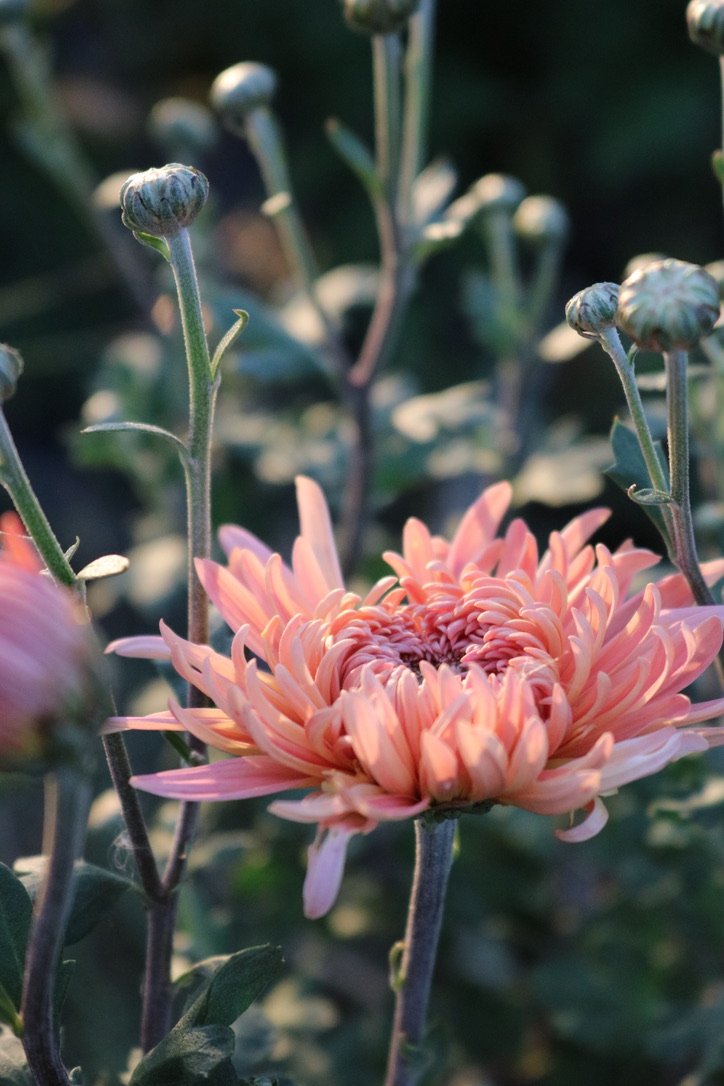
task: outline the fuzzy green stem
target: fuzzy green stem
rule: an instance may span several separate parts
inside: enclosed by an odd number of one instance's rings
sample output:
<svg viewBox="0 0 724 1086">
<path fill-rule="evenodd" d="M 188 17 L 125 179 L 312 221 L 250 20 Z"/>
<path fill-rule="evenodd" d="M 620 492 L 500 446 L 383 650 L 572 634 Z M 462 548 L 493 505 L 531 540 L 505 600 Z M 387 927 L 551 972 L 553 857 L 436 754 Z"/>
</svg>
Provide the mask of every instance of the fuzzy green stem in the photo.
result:
<svg viewBox="0 0 724 1086">
<path fill-rule="evenodd" d="M 0 482 L 8 492 L 25 526 L 48 569 L 56 581 L 70 588 L 77 588 L 78 584 L 74 573 L 49 523 L 33 489 L 23 465 L 2 408 L 0 408 Z"/>
<path fill-rule="evenodd" d="M 721 55 L 719 59 L 722 109 L 721 110 L 721 121 L 722 135 L 721 150 L 718 154 L 724 154 L 724 55 Z M 719 180 L 722 193 L 722 198 L 724 203 L 724 176 L 721 171 L 721 163 L 719 163 L 716 173 Z"/>
<path fill-rule="evenodd" d="M 61 1058 L 53 1007 L 57 970 L 72 902 L 73 865 L 82 852 L 92 792 L 90 776 L 76 766 L 66 765 L 48 775 L 45 781 L 47 846 L 50 852 L 47 872 L 36 903 L 26 962 L 21 1014 L 23 1025 L 22 1039 L 28 1063 L 38 1086 L 68 1086 L 69 1078 Z"/>
<path fill-rule="evenodd" d="M 456 819 L 432 822 L 419 819 L 415 821 L 416 861 L 401 963 L 396 984 L 396 1001 L 385 1086 L 415 1086 L 424 1071 L 424 1045 L 428 1006 L 443 914 L 448 880 L 452 862 Z"/>
<path fill-rule="evenodd" d="M 688 582 L 697 603 L 703 605 L 712 605 L 715 601 L 701 573 L 697 553 L 690 498 L 689 463 L 689 437 L 687 351 L 676 349 L 664 353 L 667 378 L 668 445 L 672 501 L 671 508 L 676 563 Z"/>
<path fill-rule="evenodd" d="M 376 157 L 377 172 L 390 205 L 394 205 L 398 186 L 401 130 L 400 71 L 400 39 L 397 33 L 383 35 L 375 34 L 372 39 L 373 75 Z"/>
<path fill-rule="evenodd" d="M 622 384 L 624 393 L 641 451 L 653 489 L 663 494 L 669 494 L 669 482 L 657 454 L 642 402 L 633 367 L 621 343 L 617 330 L 612 327 L 602 332 L 600 336 L 601 345 L 612 360 Z M 661 509 L 667 533 L 664 539 L 669 557 L 676 562 L 673 529 L 672 511 L 670 505 L 662 505 Z"/>
<path fill-rule="evenodd" d="M 404 229 L 410 226 L 413 190 L 415 181 L 425 161 L 432 78 L 432 51 L 434 35 L 435 0 L 421 0 L 418 10 L 408 23 L 408 41 L 404 63 L 404 98 L 398 194 L 398 217 Z"/>
<path fill-rule="evenodd" d="M 209 557 L 211 541 L 211 478 L 210 471 L 212 427 L 218 381 L 213 379 L 196 272 L 188 233 L 185 229 L 169 238 L 170 259 L 176 284 L 188 370 L 189 392 L 189 419 L 188 456 L 183 458 L 187 499 L 188 564 L 188 612 L 187 635 L 191 642 L 201 644 L 208 642 L 208 600 L 195 571 L 194 559 Z M 171 987 L 170 972 L 179 890 L 198 818 L 198 805 L 184 802 L 180 807 L 175 834 L 157 898 L 149 903 L 141 1033 L 141 1044 L 144 1052 L 154 1047 L 169 1030 L 171 1018 Z M 191 684 L 188 697 L 190 707 L 204 707 L 208 700 Z M 189 742 L 193 749 L 202 751 L 203 747 L 192 737 Z"/>
<path fill-rule="evenodd" d="M 348 367 L 349 361 L 337 327 L 320 302 L 316 286 L 319 273 L 313 250 L 299 213 L 292 187 L 280 128 L 272 111 L 267 106 L 259 106 L 247 114 L 244 131 L 261 173 L 267 197 L 264 209 L 275 224 L 280 242 L 291 271 L 323 327 L 330 361 L 322 360 L 328 376 L 337 376 Z"/>
</svg>

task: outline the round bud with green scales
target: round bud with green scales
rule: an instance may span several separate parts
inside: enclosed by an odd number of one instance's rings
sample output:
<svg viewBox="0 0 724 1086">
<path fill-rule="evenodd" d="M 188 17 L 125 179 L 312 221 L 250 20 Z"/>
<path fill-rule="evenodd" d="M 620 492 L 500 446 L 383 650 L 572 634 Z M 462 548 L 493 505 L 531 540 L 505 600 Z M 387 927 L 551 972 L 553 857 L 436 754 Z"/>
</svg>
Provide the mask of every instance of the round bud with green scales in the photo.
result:
<svg viewBox="0 0 724 1086">
<path fill-rule="evenodd" d="M 696 44 L 717 56 L 724 54 L 724 0 L 691 0 L 687 7 L 686 16 L 689 35 L 692 41 Z"/>
<path fill-rule="evenodd" d="M 226 127 L 236 134 L 243 134 L 245 117 L 255 109 L 269 105 L 275 94 L 277 85 L 277 76 L 270 67 L 256 62 L 240 62 L 221 72 L 213 82 L 210 93 L 210 101 Z"/>
<path fill-rule="evenodd" d="M 23 370 L 23 361 L 19 351 L 6 344 L 0 344 L 0 404 L 12 397 L 16 390 L 18 380 Z"/>
<path fill-rule="evenodd" d="M 565 308 L 566 321 L 578 334 L 585 338 L 598 339 L 605 330 L 614 327 L 619 295 L 619 285 L 611 282 L 600 282 L 581 290 L 569 300 Z"/>
<path fill-rule="evenodd" d="M 202 209 L 208 196 L 209 184 L 206 176 L 194 167 L 172 163 L 159 168 L 154 168 L 130 176 L 121 188 L 120 197 L 123 224 L 130 230 L 158 237 L 172 237 L 191 224 Z"/>
<path fill-rule="evenodd" d="M 419 0 L 342 0 L 345 19 L 351 28 L 360 32 L 370 34 L 388 34 L 403 29 L 408 20 L 418 10 Z"/>
<path fill-rule="evenodd" d="M 617 325 L 642 349 L 661 351 L 677 349 L 689 350 L 710 334 L 718 318 L 720 309 L 719 284 L 709 273 L 699 266 L 673 259 L 667 259 L 653 262 L 630 275 L 621 285 L 617 315 Z"/>
</svg>

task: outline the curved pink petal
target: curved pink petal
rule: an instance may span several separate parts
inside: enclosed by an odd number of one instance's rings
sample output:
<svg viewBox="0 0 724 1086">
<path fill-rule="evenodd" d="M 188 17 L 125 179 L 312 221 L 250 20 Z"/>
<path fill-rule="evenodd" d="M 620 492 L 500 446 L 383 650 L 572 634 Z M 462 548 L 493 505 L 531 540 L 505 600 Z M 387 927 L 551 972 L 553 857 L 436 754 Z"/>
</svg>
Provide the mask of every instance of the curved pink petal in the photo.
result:
<svg viewBox="0 0 724 1086">
<path fill-rule="evenodd" d="M 316 919 L 325 915 L 333 905 L 337 898 L 344 870 L 348 841 L 353 832 L 343 827 L 320 828 L 315 841 L 308 849 L 307 872 L 303 888 L 304 915 L 310 919 Z"/>
<path fill-rule="evenodd" d="M 196 802 L 252 798 L 268 795 L 281 791 L 308 787 L 316 782 L 311 778 L 301 776 L 263 756 L 251 756 L 240 759 L 236 758 L 219 761 L 208 765 L 191 767 L 132 777 L 131 782 L 134 787 L 158 796 Z"/>
</svg>

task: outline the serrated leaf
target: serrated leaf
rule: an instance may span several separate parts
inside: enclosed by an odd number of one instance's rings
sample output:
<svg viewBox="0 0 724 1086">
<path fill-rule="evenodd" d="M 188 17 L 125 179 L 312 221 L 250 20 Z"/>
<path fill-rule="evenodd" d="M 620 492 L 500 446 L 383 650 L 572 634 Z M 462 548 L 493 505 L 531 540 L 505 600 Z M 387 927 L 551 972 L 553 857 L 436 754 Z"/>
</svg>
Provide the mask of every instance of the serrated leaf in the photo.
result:
<svg viewBox="0 0 724 1086">
<path fill-rule="evenodd" d="M 218 1024 L 230 1026 L 265 990 L 281 973 L 284 961 L 280 948 L 266 945 L 245 949 L 222 959 L 211 959 L 206 963 L 200 963 L 194 968 L 202 973 L 206 964 L 216 968 L 208 983 L 192 1003 L 178 1024 L 183 1026 Z"/>
<path fill-rule="evenodd" d="M 334 117 L 326 122 L 325 131 L 333 147 L 340 157 L 362 183 L 373 202 L 383 195 L 383 186 L 377 173 L 374 160 L 368 148 L 354 132 Z"/>
<path fill-rule="evenodd" d="M 165 238 L 161 238 L 144 232 L 137 231 L 133 231 L 133 235 L 136 239 L 140 243 L 152 249 L 164 258 L 168 262 L 170 262 L 170 249 L 168 243 Z"/>
<path fill-rule="evenodd" d="M 235 1041 L 233 1031 L 226 1026 L 209 1025 L 182 1029 L 177 1026 L 135 1067 L 128 1086 L 233 1086 L 237 1086 L 238 1080 L 230 1058 L 234 1051 Z"/>
<path fill-rule="evenodd" d="M 27 1065 L 23 1046 L 16 1036 L 5 1031 L 0 1038 L 0 1083 L 4 1086 L 34 1086 L 34 1080 Z"/>
<path fill-rule="evenodd" d="M 21 881 L 6 865 L 0 863 L 0 984 L 13 1007 L 19 1010 L 21 1000 L 25 952 L 30 929 L 32 910 L 32 901 Z M 9 1020 L 0 1014 L 4 1022 Z"/>
<path fill-rule="evenodd" d="M 110 554 L 95 559 L 82 568 L 77 575 L 79 580 L 89 581 L 118 575 L 127 571 L 130 562 L 125 556 Z"/>
<path fill-rule="evenodd" d="M 615 459 L 614 464 L 604 470 L 604 474 L 629 494 L 632 487 L 645 491 L 651 489 L 651 480 L 636 436 L 633 431 L 616 419 L 611 430 L 610 439 Z M 668 534 L 659 504 L 641 504 L 645 513 L 653 522 L 664 539 L 668 544 Z M 656 454 L 668 481 L 668 469 L 660 442 L 655 442 Z"/>
<path fill-rule="evenodd" d="M 237 316 L 237 320 L 221 339 L 216 348 L 213 355 L 210 366 L 212 380 L 215 378 L 225 353 L 236 340 L 246 327 L 249 321 L 249 313 L 242 309 L 236 309 L 232 311 Z"/>
<path fill-rule="evenodd" d="M 121 876 L 79 859 L 74 865 L 73 886 L 73 902 L 64 939 L 65 947 L 74 944 L 90 933 L 119 897 L 128 890 L 134 888 L 133 884 Z M 34 899 L 44 878 L 48 859 L 42 855 L 18 859 L 15 864 L 15 872 L 30 898 Z"/>
<path fill-rule="evenodd" d="M 161 427 L 145 423 L 127 421 L 123 422 L 111 422 L 95 424 L 81 430 L 81 434 L 87 434 L 109 432 L 137 432 L 149 434 L 163 438 L 171 442 L 183 456 L 188 455 L 188 449 L 184 442 L 175 435 Z"/>
</svg>

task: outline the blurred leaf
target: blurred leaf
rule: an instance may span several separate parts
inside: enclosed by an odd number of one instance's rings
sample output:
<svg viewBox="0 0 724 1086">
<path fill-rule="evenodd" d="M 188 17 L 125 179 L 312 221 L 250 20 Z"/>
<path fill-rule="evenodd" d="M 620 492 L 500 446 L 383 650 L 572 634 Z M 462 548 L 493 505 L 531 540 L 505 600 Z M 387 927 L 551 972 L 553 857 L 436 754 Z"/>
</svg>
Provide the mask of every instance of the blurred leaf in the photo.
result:
<svg viewBox="0 0 724 1086">
<path fill-rule="evenodd" d="M 635 433 L 616 419 L 613 424 L 610 434 L 610 439 L 615 459 L 614 464 L 604 470 L 604 474 L 610 478 L 628 494 L 632 486 L 645 490 L 651 488 L 651 480 Z M 641 504 L 641 507 L 657 528 L 663 539 L 667 541 L 667 532 L 659 504 Z M 668 481 L 668 467 L 660 443 L 655 442 L 656 455 Z"/>
<path fill-rule="evenodd" d="M 244 949 L 226 958 L 214 958 L 198 964 L 193 969 L 203 974 L 210 967 L 215 970 L 201 993 L 194 1000 L 179 1022 L 184 1027 L 213 1024 L 230 1025 L 248 1008 L 281 973 L 284 961 L 280 948 L 267 945 Z"/>
<path fill-rule="evenodd" d="M 125 556 L 110 554 L 98 558 L 89 563 L 80 570 L 77 575 L 78 579 L 88 581 L 119 575 L 127 571 L 130 562 Z"/>
<path fill-rule="evenodd" d="M 373 203 L 383 195 L 383 187 L 377 173 L 374 160 L 369 150 L 359 137 L 350 129 L 335 118 L 328 120 L 325 126 L 325 130 L 331 144 L 341 158 L 362 183 Z"/>
<path fill-rule="evenodd" d="M 21 881 L 7 866 L 0 864 L 0 983 L 7 999 L 15 1009 L 19 1010 L 21 1001 L 25 952 L 30 928 L 32 912 L 32 901 Z M 7 1008 L 0 1003 L 0 1020 L 13 1026 L 13 1019 L 8 1014 Z"/>
<path fill-rule="evenodd" d="M 238 1080 L 230 1058 L 234 1051 L 235 1043 L 233 1031 L 226 1026 L 210 1025 L 200 1027 L 182 1028 L 178 1024 L 135 1068 L 128 1086 L 216 1086 L 237 1086 Z"/>
<path fill-rule="evenodd" d="M 413 220 L 418 227 L 423 227 L 439 216 L 444 210 L 457 183 L 457 173 L 451 162 L 446 159 L 439 159 L 427 166 L 416 178 L 413 187 Z"/>
<path fill-rule="evenodd" d="M 0 1034 L 0 1083 L 4 1086 L 34 1086 L 34 1079 L 28 1068 L 23 1047 L 19 1039 L 4 1028 Z"/>
<path fill-rule="evenodd" d="M 120 896 L 134 886 L 129 880 L 95 865 L 80 860 L 74 865 L 73 888 L 73 903 L 64 940 L 64 945 L 71 945 L 81 940 L 98 924 Z M 43 856 L 23 857 L 15 862 L 15 872 L 28 895 L 34 899 L 38 892 L 47 867 L 47 858 Z"/>
</svg>

